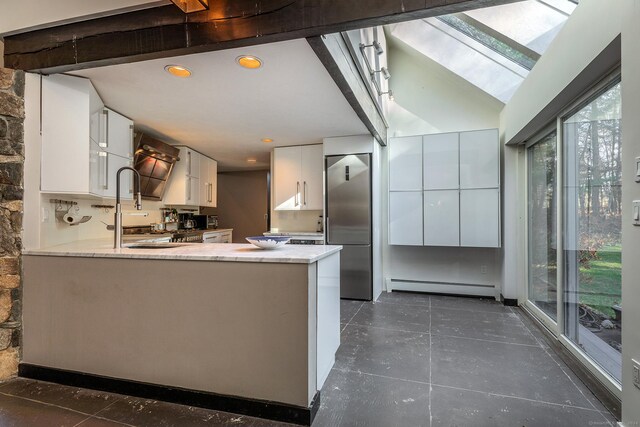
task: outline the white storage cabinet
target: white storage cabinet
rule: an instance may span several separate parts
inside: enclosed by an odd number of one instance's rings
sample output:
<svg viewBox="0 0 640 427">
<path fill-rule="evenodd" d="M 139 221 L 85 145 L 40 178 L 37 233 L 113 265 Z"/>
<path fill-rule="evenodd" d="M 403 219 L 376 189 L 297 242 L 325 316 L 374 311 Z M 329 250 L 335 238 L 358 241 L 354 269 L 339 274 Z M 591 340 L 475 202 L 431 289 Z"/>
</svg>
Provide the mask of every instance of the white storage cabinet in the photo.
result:
<svg viewBox="0 0 640 427">
<path fill-rule="evenodd" d="M 396 245 L 456 246 L 475 247 L 500 247 L 500 155 L 498 133 L 497 129 L 429 135 L 418 137 L 391 138 L 390 142 L 389 167 L 389 244 Z M 418 193 L 416 185 L 421 185 Z"/>
<path fill-rule="evenodd" d="M 177 146 L 180 151 L 179 156 L 180 160 L 175 165 L 167 186 L 163 200 L 163 204 L 175 206 L 198 207 L 198 206 L 215 207 L 217 198 L 217 162 L 186 146 Z"/>
<path fill-rule="evenodd" d="M 322 145 L 308 145 L 306 146 L 299 146 L 275 148 L 273 152 L 273 190 L 274 210 L 323 210 L 323 152 Z"/>
<path fill-rule="evenodd" d="M 106 108 L 90 81 L 84 78 L 64 75 L 42 76 L 42 138 L 41 191 L 46 193 L 66 194 L 104 198 L 116 198 L 116 173 L 119 168 L 132 165 L 133 137 L 133 122 L 114 111 Z M 133 195 L 133 181 L 131 173 L 122 174 L 121 197 L 125 199 L 131 199 Z"/>
</svg>

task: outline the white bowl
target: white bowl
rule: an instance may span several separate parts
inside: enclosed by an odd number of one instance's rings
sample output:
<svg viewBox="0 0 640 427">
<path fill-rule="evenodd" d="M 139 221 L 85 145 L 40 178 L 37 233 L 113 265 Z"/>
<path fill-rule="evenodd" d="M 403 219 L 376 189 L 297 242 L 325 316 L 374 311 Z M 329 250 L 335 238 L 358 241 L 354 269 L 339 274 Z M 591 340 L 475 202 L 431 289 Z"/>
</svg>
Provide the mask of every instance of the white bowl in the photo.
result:
<svg viewBox="0 0 640 427">
<path fill-rule="evenodd" d="M 246 237 L 247 241 L 259 248 L 266 249 L 274 249 L 286 245 L 289 241 L 291 237 L 279 236 L 254 236 L 250 237 Z"/>
</svg>

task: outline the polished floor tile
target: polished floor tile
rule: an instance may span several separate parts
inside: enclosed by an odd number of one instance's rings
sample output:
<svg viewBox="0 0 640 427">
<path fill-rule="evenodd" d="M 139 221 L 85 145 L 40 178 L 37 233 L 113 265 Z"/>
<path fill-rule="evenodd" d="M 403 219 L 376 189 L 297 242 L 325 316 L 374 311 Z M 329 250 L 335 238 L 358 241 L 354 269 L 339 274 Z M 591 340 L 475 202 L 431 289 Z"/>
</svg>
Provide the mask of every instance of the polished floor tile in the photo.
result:
<svg viewBox="0 0 640 427">
<path fill-rule="evenodd" d="M 363 301 L 349 300 L 341 300 L 340 305 L 340 324 L 347 324 L 353 317 L 364 303 Z"/>
<path fill-rule="evenodd" d="M 73 387 L 62 387 L 56 384 L 26 379 L 17 379 L 0 386 L 0 392 L 11 395 L 26 398 L 67 408 L 89 414 L 93 414 L 106 407 L 119 399 L 118 395 Z"/>
<path fill-rule="evenodd" d="M 512 427 L 516 426 L 537 427 L 549 427 L 556 426 L 561 427 L 610 426 L 608 419 L 598 411 L 559 405 L 554 405 L 528 400 L 492 395 L 486 393 L 465 391 L 436 386 L 433 386 L 431 393 L 432 427 L 460 427 L 464 426 L 483 427 Z"/>
<path fill-rule="evenodd" d="M 0 393 L 0 426 L 5 427 L 46 427 L 50 426 L 61 427 L 71 427 L 76 425 L 88 418 L 88 414 L 84 414 L 52 405 L 48 405 L 18 397 L 10 396 Z"/>
<path fill-rule="evenodd" d="M 424 332 L 429 332 L 430 318 L 430 314 L 428 306 L 422 306 L 401 304 L 373 303 L 367 303 L 362 306 L 358 312 L 348 324 L 353 324 L 405 331 Z"/>
<path fill-rule="evenodd" d="M 445 308 L 468 311 L 479 311 L 505 313 L 511 311 L 510 307 L 505 306 L 494 299 L 489 298 L 457 297 L 441 295 L 431 295 L 430 298 L 432 308 Z"/>
<path fill-rule="evenodd" d="M 378 302 L 341 301 L 341 345 L 336 355 L 336 362 L 321 392 L 320 409 L 313 425 L 317 427 L 360 426 L 364 427 L 413 426 L 480 427 L 615 426 L 615 419 L 547 344 L 537 327 L 518 311 L 488 299 L 459 298 L 410 293 L 383 293 Z M 292 425 L 227 413 L 22 379 L 0 383 L 0 427 L 35 427 L 192 426 L 230 426 L 271 427 Z"/>
<path fill-rule="evenodd" d="M 429 382 L 429 334 L 425 333 L 397 331 L 350 324 L 345 329 L 342 334 L 342 343 L 336 355 L 335 369 L 342 370 L 350 370 L 396 378 Z"/>
<path fill-rule="evenodd" d="M 434 384 L 524 398 L 553 403 L 592 408 L 590 404 L 552 358 L 542 348 L 527 346 L 434 335 L 431 342 L 431 358 L 432 380 Z"/>
<path fill-rule="evenodd" d="M 292 425 L 239 415 L 193 407 L 139 398 L 127 397 L 118 401 L 96 414 L 101 417 L 135 426 L 144 427 L 178 426 L 182 427 L 211 426 L 222 426 L 231 425 L 245 427 L 252 427 L 263 426 L 267 427 L 288 426 Z"/>
<path fill-rule="evenodd" d="M 537 346 L 538 344 L 536 340 L 513 312 L 507 312 L 503 313 L 483 311 L 469 311 L 437 308 L 431 307 L 431 332 L 435 334 L 456 336 L 470 338 Z"/>
<path fill-rule="evenodd" d="M 321 398 L 321 406 L 312 427 L 341 427 L 398 426 L 425 427 L 429 426 L 429 385 L 402 380 L 385 378 L 356 372 L 341 372 L 333 369 L 325 384 Z"/>
</svg>

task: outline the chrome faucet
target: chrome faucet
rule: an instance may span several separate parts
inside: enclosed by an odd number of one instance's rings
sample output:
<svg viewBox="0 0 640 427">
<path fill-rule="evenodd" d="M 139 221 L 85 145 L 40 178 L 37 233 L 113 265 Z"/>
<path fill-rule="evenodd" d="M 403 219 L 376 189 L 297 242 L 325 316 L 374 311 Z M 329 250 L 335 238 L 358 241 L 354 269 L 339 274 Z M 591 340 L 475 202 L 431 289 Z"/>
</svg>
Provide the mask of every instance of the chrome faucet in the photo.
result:
<svg viewBox="0 0 640 427">
<path fill-rule="evenodd" d="M 120 198 L 120 173 L 125 170 L 130 170 L 135 174 L 134 191 L 136 193 L 134 206 L 138 210 L 142 210 L 141 196 L 140 173 L 131 167 L 122 167 L 117 171 L 116 178 L 116 201 L 114 227 L 114 249 L 122 248 L 122 214 Z"/>
</svg>

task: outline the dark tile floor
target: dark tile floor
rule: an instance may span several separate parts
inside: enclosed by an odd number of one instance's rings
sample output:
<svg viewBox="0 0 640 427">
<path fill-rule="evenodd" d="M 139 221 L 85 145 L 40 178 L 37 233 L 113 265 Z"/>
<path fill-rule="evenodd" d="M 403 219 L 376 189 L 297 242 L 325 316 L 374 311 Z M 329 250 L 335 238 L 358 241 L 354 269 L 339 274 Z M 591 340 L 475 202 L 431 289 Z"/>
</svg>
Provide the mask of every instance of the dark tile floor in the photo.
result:
<svg viewBox="0 0 640 427">
<path fill-rule="evenodd" d="M 341 324 L 342 344 L 338 352 L 335 365 L 322 391 L 321 406 L 313 426 L 471 426 L 475 427 L 494 426 L 615 426 L 614 418 L 540 338 L 539 332 L 524 322 L 518 311 L 490 300 L 403 293 L 384 293 L 376 304 L 342 300 Z M 0 385 L 0 426 L 151 426 L 291 426 L 286 424 L 220 412 L 16 378 Z"/>
</svg>

